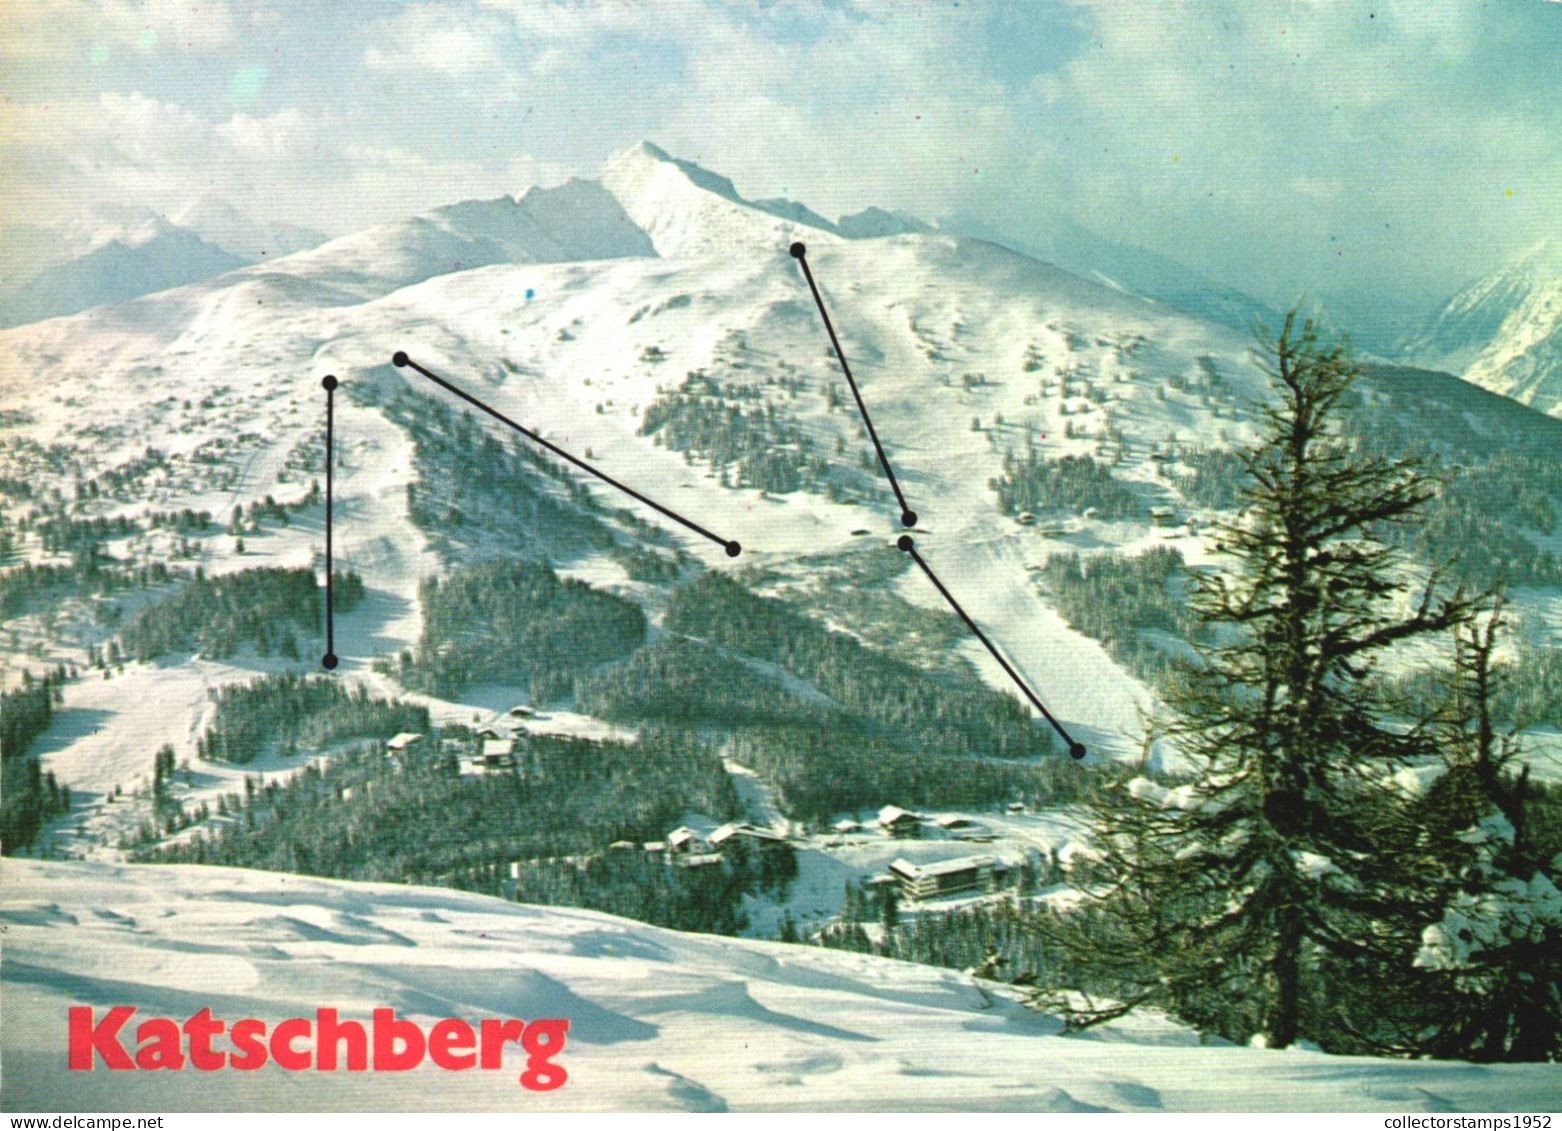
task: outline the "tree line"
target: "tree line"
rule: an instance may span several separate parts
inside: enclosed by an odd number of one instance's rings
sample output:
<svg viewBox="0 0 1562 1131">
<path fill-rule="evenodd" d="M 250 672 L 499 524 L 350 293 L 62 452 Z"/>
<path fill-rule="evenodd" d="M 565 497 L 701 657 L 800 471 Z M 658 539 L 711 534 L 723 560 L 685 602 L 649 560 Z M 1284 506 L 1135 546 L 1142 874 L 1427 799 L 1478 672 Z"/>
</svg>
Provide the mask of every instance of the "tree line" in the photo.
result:
<svg viewBox="0 0 1562 1131">
<path fill-rule="evenodd" d="M 423 624 L 416 652 L 403 653 L 392 672 L 406 687 L 448 697 L 475 682 L 528 685 L 532 698 L 541 701 L 571 693 L 573 678 L 605 662 L 626 656 L 643 642 L 646 632 L 645 614 L 636 604 L 578 581 L 560 579 L 546 562 L 492 561 L 456 571 L 445 578 L 429 578 L 419 585 Z"/>
<path fill-rule="evenodd" d="M 191 583 L 136 612 L 118 633 L 121 652 L 143 663 L 172 652 L 195 651 L 213 660 L 230 656 L 246 644 L 253 644 L 263 655 L 275 650 L 290 659 L 300 658 L 295 629 L 312 637 L 320 634 L 324 599 L 313 569 L 264 567 L 209 577 L 198 567 Z M 363 599 L 363 580 L 354 573 L 337 571 L 334 599 L 337 611 L 348 612 Z"/>
<path fill-rule="evenodd" d="M 1173 744 L 1189 768 L 1173 779 L 1123 774 L 1092 797 L 1090 845 L 1073 877 L 1084 904 L 1046 928 L 1071 957 L 1071 993 L 1043 995 L 1075 1025 L 1089 1025 L 1147 1004 L 1164 1008 L 1205 1032 L 1282 1049 L 1306 1039 L 1329 1051 L 1451 1056 L 1482 1060 L 1556 1060 L 1562 1053 L 1562 906 L 1554 876 L 1562 839 L 1562 807 L 1552 792 L 1532 782 L 1513 735 L 1502 732 L 1493 710 L 1502 673 L 1493 662 L 1506 622 L 1500 598 L 1431 581 L 1411 590 L 1400 552 L 1376 536 L 1388 524 L 1415 522 L 1439 488 L 1416 463 L 1373 453 L 1344 435 L 1340 422 L 1358 373 L 1341 345 L 1330 346 L 1293 314 L 1265 350 L 1276 399 L 1262 414 L 1262 441 L 1245 452 L 1244 520 L 1219 529 L 1230 568 L 1198 579 L 1191 607 L 1213 631 L 1165 690 L 1165 711 L 1153 732 Z M 1397 661 L 1411 642 L 1450 637 L 1456 661 L 1443 694 L 1419 717 L 1386 696 L 1376 671 Z"/>
<path fill-rule="evenodd" d="M 489 881 L 507 876 L 511 861 L 545 861 L 602 853 L 614 841 L 660 839 L 691 810 L 730 820 L 741 810 L 715 744 L 686 729 L 651 729 L 636 742 L 609 742 L 535 734 L 524 739 L 515 773 L 462 774 L 461 759 L 478 741 L 461 727 L 428 736 L 392 761 L 381 741 L 356 744 L 324 764 L 310 763 L 285 782 L 248 780 L 245 793 L 224 798 L 220 810 L 227 820 L 179 844 L 139 851 L 137 859 L 219 864 L 298 872 L 340 878 L 440 884 L 488 890 Z M 527 873 L 540 885 L 554 865 Z"/>
<path fill-rule="evenodd" d="M 814 441 L 770 401 L 747 410 L 740 404 L 727 404 L 728 395 L 710 379 L 691 375 L 680 391 L 660 395 L 646 407 L 639 432 L 674 450 L 707 460 L 723 486 L 748 487 L 781 494 L 804 489 L 821 490 L 830 476 L 830 461 L 814 452 Z"/>
<path fill-rule="evenodd" d="M 216 688 L 208 693 L 216 705 L 212 721 L 197 743 L 198 754 L 206 759 L 242 764 L 273 751 L 292 756 L 302 750 L 318 751 L 343 742 L 402 732 L 424 733 L 430 728 L 427 708 L 399 701 L 374 698 L 364 688 L 345 688 L 339 680 L 321 675 L 278 674 Z"/>
<path fill-rule="evenodd" d="M 869 648 L 794 611 L 782 601 L 760 597 L 724 575 L 708 573 L 673 591 L 664 620 L 667 629 L 776 665 L 811 682 L 846 713 L 872 725 L 905 749 L 1019 758 L 1051 752 L 1052 737 L 1033 725 L 1024 706 L 1015 697 L 986 688 L 974 675 L 935 677 Z"/>
<path fill-rule="evenodd" d="M 63 703 L 63 686 L 68 677 L 62 666 L 36 680 L 24 669 L 22 686 L 0 694 L 0 845 L 8 855 L 32 846 L 45 822 L 70 810 L 71 800 L 70 786 L 59 783 L 52 771 L 43 772 L 36 757 L 28 753 L 31 743 L 49 728 L 56 708 Z"/>
<path fill-rule="evenodd" d="M 1023 459 L 1016 459 L 1011 451 L 1005 454 L 1003 473 L 989 483 L 997 496 L 998 509 L 1005 515 L 1017 515 L 1023 512 L 1065 512 L 1075 515 L 1093 507 L 1103 519 L 1141 517 L 1145 511 L 1143 505 L 1131 491 L 1114 478 L 1106 464 L 1098 464 L 1090 455 L 1041 458 L 1031 446 Z"/>
</svg>

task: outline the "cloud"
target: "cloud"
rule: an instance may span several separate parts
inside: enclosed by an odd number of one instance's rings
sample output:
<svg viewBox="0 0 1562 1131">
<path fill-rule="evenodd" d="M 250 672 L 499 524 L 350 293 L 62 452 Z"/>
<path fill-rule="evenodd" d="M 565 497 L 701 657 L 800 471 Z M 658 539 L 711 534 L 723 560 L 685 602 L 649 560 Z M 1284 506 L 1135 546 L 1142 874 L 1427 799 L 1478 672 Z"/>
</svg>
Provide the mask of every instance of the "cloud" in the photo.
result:
<svg viewBox="0 0 1562 1131">
<path fill-rule="evenodd" d="M 1182 255 L 1275 298 L 1302 279 L 1401 270 L 1419 285 L 1437 287 L 1449 272 L 1472 273 L 1476 257 L 1522 244 L 1542 218 L 1536 211 L 1515 209 L 1492 190 L 1494 178 L 1518 179 L 1556 216 L 1562 169 L 1556 140 L 1562 99 L 1554 63 L 1562 29 L 1547 11 L 1549 29 L 1521 10 L 1457 5 L 1312 3 L 1276 4 L 1121 5 L 1102 1 L 1083 4 L 1091 19 L 1094 44 L 1051 78 L 1042 92 L 1051 112 L 1100 145 L 1075 145 L 1044 169 L 1049 188 L 1092 222 Z M 1261 261 L 1251 249 L 1273 249 Z"/>
<path fill-rule="evenodd" d="M 214 128 L 214 136 L 224 143 L 229 153 L 237 159 L 267 162 L 308 160 L 320 145 L 320 132 L 316 119 L 295 108 L 290 108 L 265 117 L 254 117 L 240 112 Z"/>
<path fill-rule="evenodd" d="M 393 70 L 408 69 L 433 76 L 462 78 L 478 75 L 490 75 L 503 69 L 501 45 L 504 35 L 503 21 L 490 17 L 452 19 L 450 8 L 416 4 L 402 10 L 384 23 L 380 32 L 364 51 L 363 63 L 370 70 Z"/>
<path fill-rule="evenodd" d="M 0 57 L 46 59 L 89 56 L 95 47 L 101 62 L 116 50 L 131 49 L 145 53 L 157 48 L 208 48 L 232 41 L 234 25 L 229 5 L 222 0 L 194 4 L 177 0 L 75 0 L 63 3 L 58 0 L 7 0 L 0 22 L 4 33 L 0 41 Z"/>
</svg>

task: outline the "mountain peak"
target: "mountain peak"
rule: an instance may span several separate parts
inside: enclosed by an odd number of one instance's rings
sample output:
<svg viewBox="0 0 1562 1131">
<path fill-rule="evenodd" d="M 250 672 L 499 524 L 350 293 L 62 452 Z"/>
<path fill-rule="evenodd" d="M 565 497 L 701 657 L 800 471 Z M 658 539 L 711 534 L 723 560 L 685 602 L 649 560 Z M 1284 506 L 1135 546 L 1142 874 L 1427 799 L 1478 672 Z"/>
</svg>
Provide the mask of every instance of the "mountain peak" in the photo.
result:
<svg viewBox="0 0 1562 1131">
<path fill-rule="evenodd" d="M 673 160 L 667 152 L 648 140 L 644 140 L 631 147 L 626 153 L 650 158 L 655 160 L 666 161 Z"/>
<path fill-rule="evenodd" d="M 604 168 L 602 182 L 639 226 L 650 235 L 659 255 L 673 257 L 691 255 L 735 245 L 783 247 L 798 235 L 838 234 L 834 225 L 802 205 L 786 199 L 752 200 L 743 197 L 731 180 L 688 160 L 673 157 L 652 143 L 643 141 L 615 156 Z"/>
</svg>

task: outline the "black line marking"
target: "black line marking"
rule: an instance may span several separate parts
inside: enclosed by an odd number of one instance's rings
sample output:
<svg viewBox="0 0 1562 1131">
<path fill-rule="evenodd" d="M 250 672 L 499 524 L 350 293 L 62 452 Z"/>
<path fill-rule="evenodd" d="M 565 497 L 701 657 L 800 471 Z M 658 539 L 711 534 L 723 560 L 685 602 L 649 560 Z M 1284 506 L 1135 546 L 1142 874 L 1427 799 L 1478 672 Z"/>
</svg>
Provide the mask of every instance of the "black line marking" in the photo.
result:
<svg viewBox="0 0 1562 1131">
<path fill-rule="evenodd" d="M 409 367 L 483 412 L 578 468 L 588 473 L 694 532 L 723 547 L 728 557 L 737 558 L 742 550 L 739 542 L 723 538 L 676 512 L 659 504 L 548 441 L 535 431 L 528 429 L 410 359 L 404 351 L 397 351 L 391 360 L 398 368 Z"/>
<path fill-rule="evenodd" d="M 830 339 L 835 355 L 848 383 L 874 446 L 882 468 L 902 509 L 901 520 L 904 527 L 915 527 L 918 516 L 909 506 L 894 474 L 854 378 L 807 261 L 805 244 L 795 241 L 790 247 L 790 253 L 800 264 Z"/>
<path fill-rule="evenodd" d="M 1086 757 L 1087 750 L 1083 743 L 1076 742 L 1045 706 L 943 584 L 916 550 L 911 535 L 901 535 L 897 542 L 899 548 L 909 554 L 948 603 L 1001 666 L 1029 700 L 1066 743 L 1070 754 L 1077 760 Z"/>
<path fill-rule="evenodd" d="M 335 375 L 327 375 L 321 382 L 327 394 L 325 458 L 326 462 L 325 525 L 326 609 L 326 651 L 321 661 L 326 670 L 333 670 L 340 664 L 334 649 L 334 568 L 333 545 L 334 447 L 334 393 L 339 383 Z"/>
</svg>

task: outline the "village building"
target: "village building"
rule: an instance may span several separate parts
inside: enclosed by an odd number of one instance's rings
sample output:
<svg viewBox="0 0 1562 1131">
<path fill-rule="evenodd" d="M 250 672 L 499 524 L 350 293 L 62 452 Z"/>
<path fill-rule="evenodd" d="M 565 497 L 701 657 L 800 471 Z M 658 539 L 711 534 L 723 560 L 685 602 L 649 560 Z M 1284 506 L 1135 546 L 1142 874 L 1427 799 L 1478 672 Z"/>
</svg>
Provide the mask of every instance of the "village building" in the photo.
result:
<svg viewBox="0 0 1562 1131">
<path fill-rule="evenodd" d="M 402 754 L 416 744 L 421 742 L 424 736 L 418 733 L 406 732 L 401 732 L 392 737 L 386 744 L 387 751 L 393 754 Z"/>
<path fill-rule="evenodd" d="M 887 805 L 880 810 L 876 823 L 880 830 L 892 836 L 901 837 L 915 837 L 920 835 L 923 818 L 919 815 L 892 805 Z"/>
<path fill-rule="evenodd" d="M 714 848 L 720 847 L 733 838 L 738 837 L 766 843 L 784 843 L 786 837 L 772 830 L 758 827 L 751 824 L 726 824 L 715 830 L 709 838 L 708 844 Z"/>
<path fill-rule="evenodd" d="M 472 759 L 471 764 L 474 772 L 479 773 L 510 772 L 514 770 L 516 764 L 514 740 L 508 737 L 502 738 L 485 738 L 479 751 Z"/>
<path fill-rule="evenodd" d="M 937 896 L 967 891 L 993 891 L 999 874 L 1006 871 L 993 856 L 975 856 L 918 865 L 899 857 L 889 865 L 889 872 L 899 884 L 903 895 L 911 900 L 923 900 Z"/>
<path fill-rule="evenodd" d="M 702 838 L 691 829 L 686 826 L 682 826 L 669 833 L 666 839 L 666 846 L 669 851 L 675 853 L 697 853 L 704 849 L 706 845 Z"/>
</svg>

